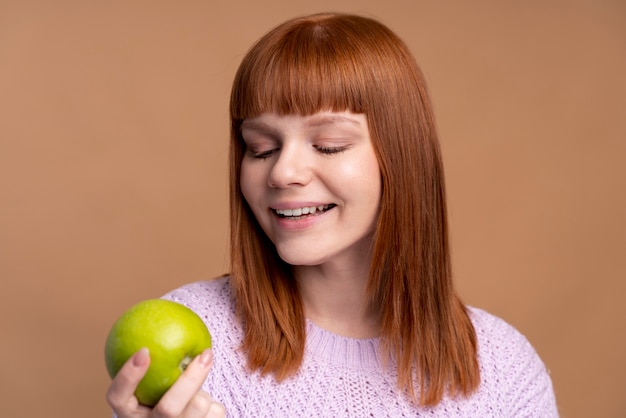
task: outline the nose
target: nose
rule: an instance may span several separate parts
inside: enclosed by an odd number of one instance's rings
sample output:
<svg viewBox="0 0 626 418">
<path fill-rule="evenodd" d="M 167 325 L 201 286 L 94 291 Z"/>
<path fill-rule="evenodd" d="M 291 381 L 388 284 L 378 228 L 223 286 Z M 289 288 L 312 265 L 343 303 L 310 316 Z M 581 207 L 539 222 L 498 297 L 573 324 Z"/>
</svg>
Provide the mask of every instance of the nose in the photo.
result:
<svg viewBox="0 0 626 418">
<path fill-rule="evenodd" d="M 275 159 L 269 175 L 268 182 L 270 187 L 278 188 L 282 188 L 301 185 L 306 185 L 311 179 L 311 175 L 312 171 L 305 152 L 300 147 L 288 145 L 284 145 L 278 153 L 278 158 Z"/>
</svg>

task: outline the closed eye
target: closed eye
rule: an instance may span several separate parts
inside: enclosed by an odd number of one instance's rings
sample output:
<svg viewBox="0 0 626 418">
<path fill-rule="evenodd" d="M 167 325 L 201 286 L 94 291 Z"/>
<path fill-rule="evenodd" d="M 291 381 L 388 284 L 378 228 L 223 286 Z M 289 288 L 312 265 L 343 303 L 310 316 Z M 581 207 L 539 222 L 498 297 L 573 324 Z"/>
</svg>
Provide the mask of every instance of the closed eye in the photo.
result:
<svg viewBox="0 0 626 418">
<path fill-rule="evenodd" d="M 259 159 L 266 159 L 270 157 L 271 155 L 279 150 L 279 148 L 274 148 L 272 149 L 260 151 L 249 150 L 248 152 L 251 157 Z"/>
<path fill-rule="evenodd" d="M 334 154 L 342 152 L 348 149 L 349 148 L 348 146 L 344 146 L 332 147 L 317 145 L 313 147 L 318 151 L 324 154 Z"/>
</svg>

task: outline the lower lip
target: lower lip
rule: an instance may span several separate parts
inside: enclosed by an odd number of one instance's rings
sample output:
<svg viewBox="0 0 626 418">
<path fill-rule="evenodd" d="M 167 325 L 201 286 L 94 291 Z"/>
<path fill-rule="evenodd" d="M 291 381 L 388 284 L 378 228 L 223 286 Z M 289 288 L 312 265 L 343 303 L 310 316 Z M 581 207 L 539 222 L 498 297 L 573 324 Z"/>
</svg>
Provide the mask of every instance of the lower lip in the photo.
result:
<svg viewBox="0 0 626 418">
<path fill-rule="evenodd" d="M 280 217 L 275 214 L 274 213 L 274 217 L 278 225 L 282 228 L 286 230 L 294 231 L 303 230 L 308 228 L 312 226 L 321 220 L 331 209 L 322 213 L 313 215 L 307 215 L 295 218 Z"/>
</svg>

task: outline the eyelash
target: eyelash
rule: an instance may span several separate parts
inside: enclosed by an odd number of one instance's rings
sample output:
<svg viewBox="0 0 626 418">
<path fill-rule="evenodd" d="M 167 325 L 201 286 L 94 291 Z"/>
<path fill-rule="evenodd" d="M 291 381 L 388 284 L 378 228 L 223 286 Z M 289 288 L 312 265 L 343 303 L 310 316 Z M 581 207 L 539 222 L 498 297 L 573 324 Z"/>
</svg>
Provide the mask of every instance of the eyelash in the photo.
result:
<svg viewBox="0 0 626 418">
<path fill-rule="evenodd" d="M 251 151 L 250 153 L 253 158 L 261 159 L 263 160 L 269 158 L 272 154 L 278 150 L 279 149 L 273 149 L 264 151 L 257 152 Z"/>
<path fill-rule="evenodd" d="M 349 147 L 346 146 L 336 147 L 314 146 L 317 151 L 323 154 L 330 155 L 340 153 L 344 151 Z M 264 160 L 270 157 L 274 153 L 280 149 L 278 148 L 257 152 L 251 151 L 250 153 L 253 158 L 260 159 Z"/>
<path fill-rule="evenodd" d="M 320 152 L 328 155 L 340 153 L 344 151 L 349 147 L 345 146 L 335 147 L 315 146 L 315 149 Z"/>
</svg>

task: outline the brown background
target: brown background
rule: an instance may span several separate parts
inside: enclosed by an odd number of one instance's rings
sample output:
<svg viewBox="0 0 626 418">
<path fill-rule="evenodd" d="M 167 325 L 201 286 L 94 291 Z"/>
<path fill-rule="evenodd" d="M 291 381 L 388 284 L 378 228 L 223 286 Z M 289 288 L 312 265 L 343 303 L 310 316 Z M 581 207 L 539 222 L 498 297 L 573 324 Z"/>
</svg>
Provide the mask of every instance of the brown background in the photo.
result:
<svg viewBox="0 0 626 418">
<path fill-rule="evenodd" d="M 381 18 L 407 41 L 426 73 L 438 118 L 448 179 L 454 265 L 459 289 L 467 303 L 484 308 L 506 319 L 527 335 L 551 370 L 562 417 L 626 417 L 625 253 L 626 59 L 626 4 L 623 0 L 506 2 L 500 1 L 447 2 L 338 0 L 293 1 L 14 1 L 0 0 L 0 366 L 0 417 L 110 417 L 103 397 L 109 381 L 103 365 L 103 345 L 108 328 L 123 310 L 139 300 L 157 296 L 186 282 L 214 277 L 227 269 L 227 105 L 230 83 L 240 59 L 252 42 L 273 25 L 298 14 L 330 10 L 357 12 Z"/>
</svg>

